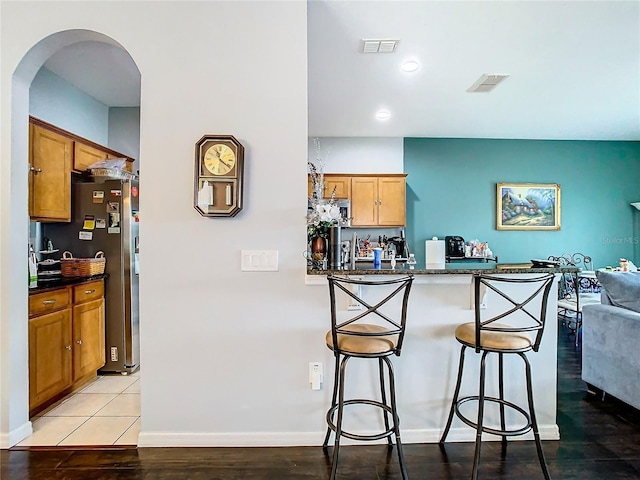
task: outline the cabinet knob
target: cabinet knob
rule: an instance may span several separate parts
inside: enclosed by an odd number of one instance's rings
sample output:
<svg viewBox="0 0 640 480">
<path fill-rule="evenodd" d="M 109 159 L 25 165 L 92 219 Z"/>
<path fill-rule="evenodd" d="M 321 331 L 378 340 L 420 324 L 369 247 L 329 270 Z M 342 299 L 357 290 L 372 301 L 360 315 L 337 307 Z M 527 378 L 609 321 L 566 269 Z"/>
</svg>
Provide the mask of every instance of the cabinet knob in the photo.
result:
<svg viewBox="0 0 640 480">
<path fill-rule="evenodd" d="M 77 340 L 76 343 L 80 345 L 84 344 L 82 343 L 84 342 L 80 339 L 81 340 Z"/>
<path fill-rule="evenodd" d="M 85 292 L 84 293 L 88 295 L 89 294 L 95 293 L 97 291 L 94 289 L 90 289 L 92 290 L 85 290 Z"/>
<path fill-rule="evenodd" d="M 51 299 L 47 300 L 43 300 L 42 303 L 45 305 L 50 305 L 55 304 L 57 300 L 55 299 Z"/>
<path fill-rule="evenodd" d="M 33 167 L 32 165 L 29 170 L 35 174 L 43 172 L 42 171 L 42 169 Z"/>
<path fill-rule="evenodd" d="M 70 351 L 72 348 L 72 346 L 70 345 L 68 345 L 64 347 L 66 348 L 66 349 Z"/>
</svg>

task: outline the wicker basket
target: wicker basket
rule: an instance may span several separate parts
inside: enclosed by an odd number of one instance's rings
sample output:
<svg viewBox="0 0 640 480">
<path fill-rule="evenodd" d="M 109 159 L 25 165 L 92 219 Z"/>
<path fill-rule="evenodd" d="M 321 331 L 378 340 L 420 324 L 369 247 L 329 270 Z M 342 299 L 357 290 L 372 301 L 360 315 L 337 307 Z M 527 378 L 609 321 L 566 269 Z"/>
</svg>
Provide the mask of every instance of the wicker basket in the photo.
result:
<svg viewBox="0 0 640 480">
<path fill-rule="evenodd" d="M 61 260 L 61 271 L 63 277 L 88 277 L 103 274 L 105 270 L 106 260 L 102 251 L 97 252 L 95 258 L 74 258 L 69 251 L 65 251 Z"/>
</svg>

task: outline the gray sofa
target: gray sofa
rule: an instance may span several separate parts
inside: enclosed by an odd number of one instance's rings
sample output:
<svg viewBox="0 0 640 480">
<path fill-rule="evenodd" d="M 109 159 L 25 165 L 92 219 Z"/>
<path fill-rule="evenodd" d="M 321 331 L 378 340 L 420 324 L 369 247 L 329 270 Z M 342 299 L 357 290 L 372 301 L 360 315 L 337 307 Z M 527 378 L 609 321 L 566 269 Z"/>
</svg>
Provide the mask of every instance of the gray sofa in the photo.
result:
<svg viewBox="0 0 640 480">
<path fill-rule="evenodd" d="M 583 309 L 582 342 L 582 379 L 587 383 L 640 410 L 640 314 L 640 273 L 597 272 L 596 274 L 603 288 L 602 292 L 601 304 L 585 305 Z"/>
</svg>

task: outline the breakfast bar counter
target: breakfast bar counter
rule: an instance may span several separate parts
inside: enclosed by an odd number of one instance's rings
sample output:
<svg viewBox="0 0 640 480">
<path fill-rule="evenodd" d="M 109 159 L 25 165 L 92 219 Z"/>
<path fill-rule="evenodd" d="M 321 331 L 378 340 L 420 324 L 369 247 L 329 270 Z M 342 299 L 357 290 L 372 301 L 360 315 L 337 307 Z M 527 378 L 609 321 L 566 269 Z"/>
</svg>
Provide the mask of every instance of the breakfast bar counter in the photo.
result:
<svg viewBox="0 0 640 480">
<path fill-rule="evenodd" d="M 414 275 L 408 307 L 406 335 L 401 357 L 393 360 L 402 364 L 396 379 L 403 440 L 407 443 L 437 442 L 444 428 L 455 384 L 460 348 L 454 334 L 458 325 L 474 320 L 473 276 L 482 273 L 503 276 L 534 277 L 552 273 L 556 276 L 547 302 L 547 323 L 539 351 L 530 357 L 533 374 L 533 387 L 541 438 L 548 440 L 559 439 L 560 434 L 556 419 L 557 341 L 558 330 L 557 313 L 557 283 L 562 274 L 577 272 L 575 267 L 532 268 L 530 264 L 452 263 L 441 269 L 409 269 L 403 265 L 397 265 L 395 270 L 384 264 L 382 269 L 373 269 L 372 264 L 356 265 L 357 269 L 339 270 L 307 270 L 304 284 L 315 289 L 318 305 L 326 307 L 327 329 L 329 325 L 329 293 L 327 287 L 327 275 L 367 277 L 372 280 L 381 275 Z M 524 373 L 521 362 L 508 360 L 504 367 L 509 386 L 504 385 L 506 398 L 520 405 L 526 405 L 526 395 L 523 387 Z M 470 350 L 465 359 L 465 379 L 462 384 L 461 395 L 476 391 L 479 375 L 479 357 Z M 448 437 L 450 441 L 474 441 L 476 432 L 455 419 Z M 487 292 L 481 305 L 489 314 L 500 313 L 503 300 L 494 292 Z M 487 395 L 497 396 L 497 363 L 492 360 L 487 363 Z M 363 366 L 358 375 L 358 388 L 371 389 L 377 373 Z M 325 374 L 328 390 L 332 380 L 326 373 L 332 369 L 332 359 L 328 359 Z M 345 303 L 338 309 L 353 310 L 362 307 Z M 506 293 L 510 296 L 520 286 L 507 286 Z M 491 423 L 497 412 L 486 412 L 485 416 Z M 520 418 L 508 419 L 507 423 L 518 425 Z M 366 300 L 366 285 L 359 294 Z M 533 439 L 530 434 L 513 439 Z"/>
<path fill-rule="evenodd" d="M 442 269 L 409 269 L 402 265 L 398 265 L 395 269 L 391 269 L 388 265 L 384 265 L 379 269 L 375 269 L 370 265 L 358 266 L 354 269 L 326 270 L 307 269 L 307 275 L 326 275 L 330 274 L 337 275 L 403 275 L 407 274 L 418 275 L 459 275 L 464 274 L 471 275 L 483 273 L 484 274 L 525 274 L 570 273 L 574 273 L 579 270 L 575 267 L 547 267 L 543 268 L 539 267 L 535 268 L 528 264 L 497 264 L 481 263 L 461 263 L 455 264 L 449 263 Z"/>
</svg>

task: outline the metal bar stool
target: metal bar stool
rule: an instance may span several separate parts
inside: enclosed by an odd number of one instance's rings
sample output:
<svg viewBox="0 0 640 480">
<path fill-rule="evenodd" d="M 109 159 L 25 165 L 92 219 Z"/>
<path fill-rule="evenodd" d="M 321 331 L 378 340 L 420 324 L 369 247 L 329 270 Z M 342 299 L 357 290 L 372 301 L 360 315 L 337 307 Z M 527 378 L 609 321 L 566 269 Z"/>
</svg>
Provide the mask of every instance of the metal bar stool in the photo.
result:
<svg viewBox="0 0 640 480">
<path fill-rule="evenodd" d="M 405 330 L 407 307 L 413 276 L 407 276 L 379 281 L 360 280 L 328 275 L 329 290 L 331 307 L 331 330 L 326 333 L 326 345 L 334 352 L 335 362 L 334 382 L 331 406 L 326 416 L 328 426 L 322 449 L 327 453 L 331 431 L 335 432 L 335 437 L 332 463 L 331 480 L 336 478 L 341 437 L 362 441 L 371 441 L 387 438 L 389 449 L 393 446 L 391 437 L 395 436 L 400 467 L 403 480 L 408 478 L 405 465 L 400 434 L 395 392 L 395 380 L 392 364 L 388 357 L 392 355 L 400 356 Z M 347 364 L 352 357 L 378 360 L 380 396 L 380 400 L 358 398 L 345 400 L 345 373 Z M 385 430 L 379 433 L 363 435 L 346 431 L 342 428 L 345 406 L 368 405 L 380 408 L 383 416 Z M 337 297 L 352 299 L 364 308 L 361 310 L 338 312 Z M 367 301 L 359 293 L 361 288 L 366 289 Z M 385 383 L 385 365 L 389 382 L 388 389 Z M 365 317 L 369 323 L 361 322 Z"/>
<path fill-rule="evenodd" d="M 471 479 L 477 479 L 481 447 L 482 433 L 485 432 L 501 436 L 503 448 L 506 448 L 507 436 L 521 435 L 533 431 L 539 460 L 545 479 L 550 480 L 539 434 L 534 405 L 530 364 L 525 353 L 530 351 L 538 352 L 545 325 L 548 296 L 553 282 L 554 274 L 530 278 L 499 277 L 479 274 L 474 276 L 475 300 L 475 321 L 458 326 L 455 332 L 456 339 L 462 344 L 456 385 L 446 426 L 439 443 L 443 446 L 450 429 L 454 413 L 467 425 L 476 429 L 475 452 Z M 504 398 L 503 359 L 504 354 L 515 354 L 523 360 L 525 367 L 528 411 Z M 475 349 L 475 353 L 481 353 L 479 395 L 459 397 L 464 365 L 465 352 L 468 347 Z M 485 395 L 485 376 L 486 358 L 489 353 L 498 353 L 499 398 Z M 482 297 L 489 289 L 503 299 L 506 306 L 499 314 L 490 317 L 481 310 Z M 500 427 L 493 428 L 483 424 L 485 401 L 500 405 Z M 517 411 L 525 418 L 525 424 L 517 428 L 507 428 L 505 421 L 505 407 Z M 472 420 L 461 413 L 460 406 L 468 402 L 478 402 L 477 421 Z M 508 284 L 512 286 L 511 296 L 500 289 Z M 508 324 L 496 322 L 504 319 Z M 511 298 L 517 295 L 518 301 Z"/>
</svg>

